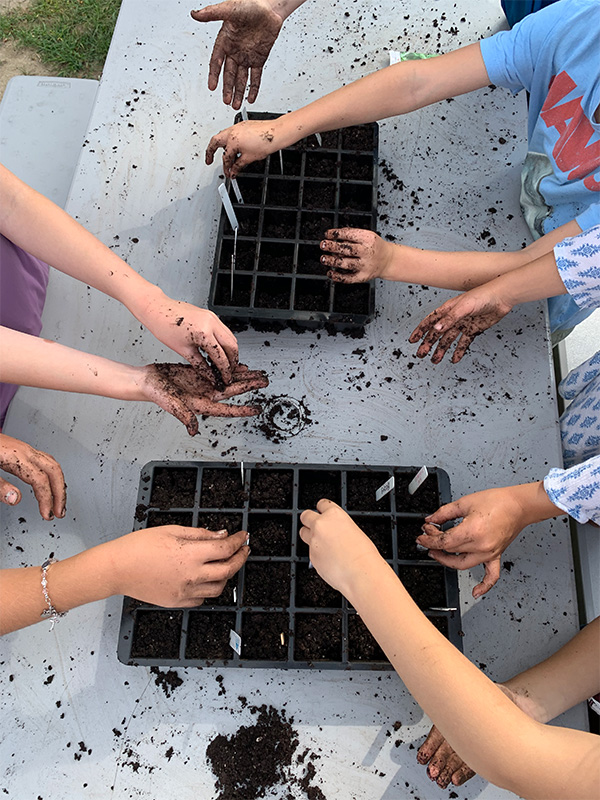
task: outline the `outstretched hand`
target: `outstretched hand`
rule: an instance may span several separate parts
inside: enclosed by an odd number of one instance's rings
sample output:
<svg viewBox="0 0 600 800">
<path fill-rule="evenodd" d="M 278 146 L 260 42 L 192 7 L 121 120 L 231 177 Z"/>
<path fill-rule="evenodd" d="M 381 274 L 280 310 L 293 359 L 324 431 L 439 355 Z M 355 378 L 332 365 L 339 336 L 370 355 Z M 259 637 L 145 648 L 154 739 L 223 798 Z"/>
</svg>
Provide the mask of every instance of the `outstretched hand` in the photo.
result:
<svg viewBox="0 0 600 800">
<path fill-rule="evenodd" d="M 368 230 L 348 228 L 327 230 L 325 238 L 319 245 L 325 254 L 321 256 L 321 263 L 328 267 L 328 275 L 333 281 L 343 283 L 352 283 L 365 282 L 375 278 L 385 278 L 391 264 L 394 245 L 385 241 L 377 234 Z"/>
<path fill-rule="evenodd" d="M 139 388 L 144 398 L 155 403 L 183 423 L 192 437 L 198 433 L 197 415 L 238 417 L 254 416 L 260 412 L 259 408 L 249 405 L 237 406 L 220 402 L 237 395 L 269 386 L 265 372 L 259 370 L 251 371 L 244 365 L 238 364 L 232 374 L 231 384 L 225 386 L 213 375 L 209 376 L 192 366 L 180 364 L 152 364 L 142 369 Z"/>
<path fill-rule="evenodd" d="M 217 88 L 220 72 L 223 67 L 223 102 L 227 105 L 232 104 L 234 109 L 240 109 L 249 75 L 250 75 L 248 102 L 253 103 L 258 95 L 264 65 L 278 36 L 284 20 L 282 16 L 273 11 L 270 3 L 265 0 L 226 0 L 218 4 L 208 6 L 200 10 L 191 12 L 191 16 L 198 22 L 206 22 L 222 20 L 223 24 L 216 38 L 210 61 L 208 86 L 211 91 Z"/>
<path fill-rule="evenodd" d="M 432 356 L 432 363 L 439 364 L 454 341 L 458 340 L 451 359 L 452 363 L 458 363 L 462 358 L 475 338 L 503 318 L 513 307 L 485 284 L 447 301 L 425 318 L 410 335 L 409 340 L 412 344 L 424 339 L 416 352 L 419 358 L 425 358 L 437 342 L 437 346 Z"/>
<path fill-rule="evenodd" d="M 41 516 L 48 521 L 55 517 L 64 518 L 66 507 L 66 486 L 63 473 L 60 466 L 53 457 L 32 447 L 28 444 L 5 434 L 0 434 L 0 468 L 20 479 L 31 486 L 38 503 Z M 8 505 L 17 505 L 21 499 L 21 492 L 17 487 L 0 477 L 0 501 Z"/>
</svg>

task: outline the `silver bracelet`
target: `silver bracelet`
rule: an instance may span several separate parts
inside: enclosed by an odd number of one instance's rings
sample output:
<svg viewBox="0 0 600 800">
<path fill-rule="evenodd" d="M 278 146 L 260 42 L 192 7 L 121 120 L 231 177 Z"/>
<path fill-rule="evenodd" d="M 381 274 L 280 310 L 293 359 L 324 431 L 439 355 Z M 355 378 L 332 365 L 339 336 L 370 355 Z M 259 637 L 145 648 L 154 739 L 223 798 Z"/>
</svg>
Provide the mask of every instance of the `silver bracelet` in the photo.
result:
<svg viewBox="0 0 600 800">
<path fill-rule="evenodd" d="M 51 622 L 50 630 L 52 631 L 58 619 L 65 616 L 67 612 L 58 612 L 56 608 L 53 605 L 48 592 L 47 576 L 47 572 L 50 566 L 59 560 L 52 558 L 45 561 L 41 567 L 41 581 L 42 591 L 47 607 L 47 608 L 42 611 L 40 616 L 44 618 L 50 618 Z"/>
</svg>

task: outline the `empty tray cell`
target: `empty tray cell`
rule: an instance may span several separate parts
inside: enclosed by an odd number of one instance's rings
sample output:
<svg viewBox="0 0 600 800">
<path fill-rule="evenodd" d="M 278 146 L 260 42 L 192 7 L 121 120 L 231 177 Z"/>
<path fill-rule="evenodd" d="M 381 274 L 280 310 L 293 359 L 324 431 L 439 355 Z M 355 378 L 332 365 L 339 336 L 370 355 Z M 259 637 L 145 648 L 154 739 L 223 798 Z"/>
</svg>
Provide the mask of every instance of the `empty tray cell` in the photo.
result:
<svg viewBox="0 0 600 800">
<path fill-rule="evenodd" d="M 241 480 L 241 472 L 239 468 L 218 468 L 212 469 L 204 468 L 202 475 L 200 506 L 206 508 L 243 508 L 246 497 Z"/>
<path fill-rule="evenodd" d="M 373 192 L 371 184 L 343 183 L 340 188 L 340 199 L 339 206 L 342 211 L 361 212 L 367 212 L 371 210 L 373 199 Z"/>
<path fill-rule="evenodd" d="M 267 163 L 266 159 L 253 162 L 244 168 L 243 176 L 246 176 L 250 174 L 256 174 L 263 175 L 265 171 Z"/>
<path fill-rule="evenodd" d="M 289 635 L 289 615 L 281 612 L 267 613 L 243 612 L 242 617 L 242 659 L 254 660 L 282 661 L 287 659 Z"/>
<path fill-rule="evenodd" d="M 285 211 L 266 209 L 264 215 L 262 234 L 263 238 L 290 239 L 295 239 L 296 223 L 296 217 L 297 215 L 295 211 Z"/>
<path fill-rule="evenodd" d="M 297 274 L 324 275 L 327 273 L 327 267 L 321 263 L 320 259 L 322 252 L 317 244 L 300 244 L 298 247 L 298 257 Z"/>
<path fill-rule="evenodd" d="M 298 206 L 299 192 L 300 185 L 298 180 L 290 180 L 284 177 L 282 178 L 270 177 L 267 186 L 266 205 L 271 206 L 290 206 L 294 207 Z"/>
<path fill-rule="evenodd" d="M 259 209 L 247 208 L 243 205 L 235 205 L 235 212 L 239 225 L 238 235 L 254 236 L 258 233 L 259 213 Z M 225 233 L 230 236 L 234 233 L 228 218 L 225 224 Z"/>
<path fill-rule="evenodd" d="M 178 659 L 183 615 L 183 611 L 167 610 L 137 610 L 135 618 L 135 625 L 132 638 L 131 653 L 131 658 L 169 658 Z"/>
<path fill-rule="evenodd" d="M 335 206 L 335 194 L 336 188 L 335 183 L 316 181 L 310 182 L 305 180 L 303 191 L 302 207 L 309 209 L 324 209 L 329 210 Z"/>
<path fill-rule="evenodd" d="M 338 313 L 349 314 L 369 314 L 370 287 L 369 284 L 335 284 L 334 288 L 333 311 Z"/>
<path fill-rule="evenodd" d="M 372 215 L 347 213 L 340 213 L 338 217 L 338 228 L 347 228 L 345 227 L 367 230 L 375 230 L 375 226 Z"/>
<path fill-rule="evenodd" d="M 291 552 L 292 517 L 288 515 L 266 514 L 256 514 L 250 513 L 248 519 L 248 528 L 252 543 L 251 547 L 253 556 L 290 556 Z"/>
<path fill-rule="evenodd" d="M 341 616 L 329 614 L 309 614 L 299 613 L 296 617 L 294 648 L 294 656 L 297 661 L 340 661 L 342 654 Z"/>
<path fill-rule="evenodd" d="M 252 276 L 241 274 L 238 272 L 234 272 L 233 295 L 231 292 L 231 274 L 226 272 L 222 272 L 218 275 L 215 293 L 215 301 L 216 305 L 228 306 L 249 307 L 250 305 L 252 286 Z"/>
<path fill-rule="evenodd" d="M 353 520 L 373 542 L 384 559 L 392 559 L 393 555 L 392 524 L 389 517 L 367 517 L 353 516 Z"/>
<path fill-rule="evenodd" d="M 198 516 L 197 527 L 212 531 L 227 530 L 230 535 L 243 529 L 243 519 L 242 514 L 231 513 L 207 512 L 201 512 Z"/>
<path fill-rule="evenodd" d="M 341 159 L 341 175 L 342 179 L 350 180 L 373 181 L 373 166 L 374 164 L 373 157 L 369 155 L 358 155 L 342 154 Z"/>
<path fill-rule="evenodd" d="M 307 564 L 301 563 L 297 563 L 296 568 L 296 583 L 295 604 L 297 607 L 312 608 L 341 608 L 342 604 L 342 595 L 330 586 L 320 577 L 315 569 Z"/>
<path fill-rule="evenodd" d="M 329 499 L 339 504 L 341 503 L 341 476 L 339 471 L 317 470 L 301 470 L 299 473 L 299 488 L 298 507 L 301 509 L 309 508 L 314 509 L 318 501 L 323 498 Z"/>
<path fill-rule="evenodd" d="M 374 130 L 372 125 L 365 125 L 361 126 L 354 126 L 341 130 L 342 138 L 342 148 L 350 150 L 373 150 L 374 144 Z"/>
<path fill-rule="evenodd" d="M 319 241 L 323 239 L 326 231 L 334 227 L 334 218 L 333 214 L 325 214 L 317 212 L 302 212 L 301 217 L 299 238 L 307 240 L 315 240 Z"/>
<path fill-rule="evenodd" d="M 235 628 L 236 614 L 232 612 L 191 611 L 189 615 L 187 639 L 185 657 L 189 659 L 216 659 L 223 660 L 233 658 L 234 652 L 229 643 L 231 630 Z"/>
<path fill-rule="evenodd" d="M 362 620 L 356 613 L 348 617 L 348 638 L 349 660 L 354 661 L 372 661 L 383 662 L 388 660 L 383 651 Z"/>
<path fill-rule="evenodd" d="M 193 526 L 193 512 L 166 512 L 150 511 L 147 515 L 146 528 L 158 527 L 165 525 L 172 525 Z"/>
<path fill-rule="evenodd" d="M 293 273 L 294 244 L 290 244 L 281 242 L 262 242 L 260 248 L 258 264 L 258 270 L 262 271 L 282 273 Z"/>
<path fill-rule="evenodd" d="M 196 468 L 170 468 L 166 467 L 154 469 L 153 482 L 150 500 L 150 505 L 161 508 L 191 508 L 194 504 L 197 473 Z"/>
<path fill-rule="evenodd" d="M 443 567 L 427 566 L 398 566 L 398 574 L 406 589 L 420 608 L 425 610 L 434 607 L 446 607 L 445 573 Z"/>
<path fill-rule="evenodd" d="M 264 180 L 261 178 L 255 178 L 242 174 L 238 179 L 238 184 L 244 204 L 254 204 L 259 205 L 262 201 L 262 197 Z M 229 194 L 233 203 L 237 203 L 237 199 L 233 187 L 230 187 Z"/>
<path fill-rule="evenodd" d="M 254 262 L 256 247 L 256 241 L 247 241 L 238 239 L 236 249 L 235 270 L 252 271 L 254 267 Z M 231 270 L 231 260 L 234 249 L 234 239 L 223 239 L 219 261 L 219 268 L 226 271 Z"/>
<path fill-rule="evenodd" d="M 418 512 L 425 514 L 431 514 L 439 508 L 440 504 L 436 475 L 430 474 L 425 480 L 416 490 L 412 496 L 408 492 L 408 486 L 419 470 L 413 472 L 409 472 L 395 473 L 395 486 L 397 511 Z"/>
<path fill-rule="evenodd" d="M 268 171 L 270 176 L 299 176 L 301 172 L 302 157 L 301 153 L 290 150 L 285 150 L 274 153 L 270 156 L 269 167 Z M 283 160 L 283 173 L 281 169 L 281 163 Z M 279 153 L 279 152 L 281 152 L 281 159 Z"/>
<path fill-rule="evenodd" d="M 423 533 L 420 527 L 424 524 L 424 519 L 420 519 L 397 517 L 396 524 L 396 532 L 398 555 L 399 559 L 413 560 L 418 559 L 423 560 L 428 558 L 426 551 L 417 549 L 416 538 Z"/>
<path fill-rule="evenodd" d="M 247 606 L 257 606 L 268 607 L 289 605 L 290 563 L 266 561 L 250 561 L 245 564 L 244 573 L 243 604 Z"/>
<path fill-rule="evenodd" d="M 330 302 L 330 282 L 323 280 L 297 279 L 295 284 L 294 305 L 294 310 L 316 311 L 323 312 L 329 310 Z"/>
<path fill-rule="evenodd" d="M 292 470 L 268 469 L 261 469 L 253 468 L 251 475 L 250 504 L 253 509 L 291 509 L 293 501 L 293 474 Z"/>
<path fill-rule="evenodd" d="M 376 497 L 376 492 L 391 476 L 386 472 L 348 471 L 347 476 L 347 510 L 380 511 L 390 510 L 390 497 L 389 493 L 385 495 L 377 502 Z"/>
<path fill-rule="evenodd" d="M 289 279 L 267 276 L 257 277 L 256 290 L 254 304 L 255 308 L 276 309 L 289 309 L 291 300 L 291 280 Z"/>
<path fill-rule="evenodd" d="M 333 154 L 317 152 L 307 152 L 305 155 L 305 177 L 335 178 L 337 176 L 338 160 L 337 155 Z"/>
</svg>

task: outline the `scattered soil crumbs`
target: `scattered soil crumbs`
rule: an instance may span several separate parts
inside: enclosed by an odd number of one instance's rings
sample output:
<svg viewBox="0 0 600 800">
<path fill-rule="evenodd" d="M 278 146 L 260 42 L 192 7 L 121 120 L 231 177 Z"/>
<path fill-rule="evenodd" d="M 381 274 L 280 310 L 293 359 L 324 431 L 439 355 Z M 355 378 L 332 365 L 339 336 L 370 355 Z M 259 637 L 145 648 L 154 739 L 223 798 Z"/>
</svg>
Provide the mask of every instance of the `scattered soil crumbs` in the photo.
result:
<svg viewBox="0 0 600 800">
<path fill-rule="evenodd" d="M 292 774 L 292 768 L 303 762 L 296 754 L 298 744 L 297 731 L 292 727 L 293 719 L 287 720 L 285 711 L 264 705 L 249 709 L 258 716 L 255 724 L 241 727 L 231 736 L 219 734 L 209 743 L 206 753 L 208 761 L 216 777 L 217 800 L 256 800 L 267 796 L 267 792 L 274 787 L 285 789 L 296 786 L 303 790 L 308 800 L 326 800 L 322 790 L 310 784 L 316 773 L 314 765 L 309 762 L 301 779 Z"/>
<path fill-rule="evenodd" d="M 158 687 L 162 688 L 167 698 L 170 697 L 172 692 L 182 684 L 183 680 L 175 670 L 162 671 L 157 667 L 151 667 L 150 672 L 155 675 L 155 683 Z"/>
</svg>

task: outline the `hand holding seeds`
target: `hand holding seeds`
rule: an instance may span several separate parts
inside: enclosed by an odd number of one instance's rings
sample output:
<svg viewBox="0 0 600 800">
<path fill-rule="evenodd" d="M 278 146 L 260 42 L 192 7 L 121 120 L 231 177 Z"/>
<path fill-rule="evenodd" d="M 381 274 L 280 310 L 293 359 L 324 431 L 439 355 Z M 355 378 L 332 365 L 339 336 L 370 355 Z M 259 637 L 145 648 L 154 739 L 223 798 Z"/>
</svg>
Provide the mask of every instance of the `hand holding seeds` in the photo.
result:
<svg viewBox="0 0 600 800">
<path fill-rule="evenodd" d="M 212 164 L 214 155 L 218 148 L 223 148 L 223 167 L 225 175 L 230 178 L 235 178 L 244 167 L 253 162 L 261 159 L 287 145 L 277 143 L 280 137 L 275 134 L 275 120 L 251 120 L 241 122 L 222 131 L 212 137 L 207 148 L 205 159 L 207 165 Z"/>
<path fill-rule="evenodd" d="M 63 473 L 60 466 L 53 457 L 32 447 L 26 443 L 4 434 L 0 434 L 0 468 L 12 474 L 31 486 L 38 503 L 41 516 L 48 521 L 56 517 L 64 518 L 66 503 L 66 486 Z M 21 492 L 17 487 L 0 477 L 0 501 L 9 505 L 17 505 L 21 499 Z"/>
<path fill-rule="evenodd" d="M 328 267 L 328 275 L 333 281 L 343 283 L 353 283 L 366 282 L 374 278 L 390 278 L 390 269 L 393 259 L 393 252 L 396 246 L 384 240 L 374 232 L 366 230 L 349 228 L 327 230 L 325 238 L 320 244 L 320 248 L 325 254 L 321 256 L 321 263 Z"/>
</svg>

